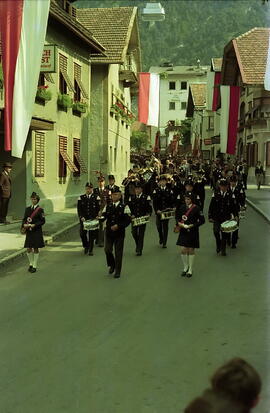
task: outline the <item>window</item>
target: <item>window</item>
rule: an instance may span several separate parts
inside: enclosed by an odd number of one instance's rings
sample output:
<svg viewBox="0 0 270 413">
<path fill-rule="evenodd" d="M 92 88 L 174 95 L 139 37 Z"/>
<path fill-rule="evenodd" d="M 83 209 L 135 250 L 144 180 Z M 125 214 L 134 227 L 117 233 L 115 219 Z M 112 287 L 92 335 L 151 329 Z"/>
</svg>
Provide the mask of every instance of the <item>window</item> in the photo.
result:
<svg viewBox="0 0 270 413">
<path fill-rule="evenodd" d="M 187 102 L 181 102 L 181 110 L 186 110 L 187 104 Z"/>
<path fill-rule="evenodd" d="M 214 118 L 213 116 L 209 116 L 208 119 L 208 128 L 209 130 L 213 130 L 214 128 Z"/>
<path fill-rule="evenodd" d="M 40 73 L 38 81 L 38 86 L 45 86 L 45 77 L 44 73 Z"/>
<path fill-rule="evenodd" d="M 175 102 L 169 102 L 169 110 L 175 110 Z"/>
<path fill-rule="evenodd" d="M 69 168 L 71 172 L 79 172 L 77 167 L 76 166 L 70 158 L 67 152 L 67 137 L 60 136 L 59 139 L 59 178 L 65 178 L 67 175 L 67 167 Z"/>
<path fill-rule="evenodd" d="M 40 132 L 35 132 L 35 177 L 44 177 L 45 173 L 45 134 Z"/>
<path fill-rule="evenodd" d="M 186 90 L 187 88 L 187 82 L 186 81 L 182 81 L 181 84 L 181 90 Z"/>
<path fill-rule="evenodd" d="M 169 90 L 175 90 L 176 88 L 176 82 L 174 81 L 170 81 L 169 84 Z"/>
<path fill-rule="evenodd" d="M 82 172 L 83 173 L 87 173 L 87 168 L 85 163 L 80 153 L 80 143 L 81 143 L 80 139 L 76 138 L 74 138 L 73 141 L 73 162 L 76 167 L 77 167 L 78 171 L 73 173 L 74 176 L 80 176 Z"/>
<path fill-rule="evenodd" d="M 74 96 L 74 100 L 77 101 L 81 101 L 81 96 L 82 96 L 87 99 L 88 99 L 88 95 L 84 86 L 81 79 L 81 66 L 76 63 L 74 63 L 74 91 L 75 89 Z"/>
<path fill-rule="evenodd" d="M 266 143 L 266 166 L 270 166 L 270 141 L 269 141 L 267 142 Z"/>
<path fill-rule="evenodd" d="M 59 90 L 61 94 L 67 94 L 67 88 L 71 91 L 75 93 L 75 90 L 71 81 L 68 75 L 67 70 L 68 62 L 67 57 L 59 53 Z"/>
</svg>

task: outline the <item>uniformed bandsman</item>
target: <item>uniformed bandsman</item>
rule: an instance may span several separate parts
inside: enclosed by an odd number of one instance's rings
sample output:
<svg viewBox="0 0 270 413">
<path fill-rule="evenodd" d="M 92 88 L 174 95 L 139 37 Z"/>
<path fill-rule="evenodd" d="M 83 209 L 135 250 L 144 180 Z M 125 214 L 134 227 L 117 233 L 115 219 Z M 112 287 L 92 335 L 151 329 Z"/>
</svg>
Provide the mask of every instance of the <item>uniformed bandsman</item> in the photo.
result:
<svg viewBox="0 0 270 413">
<path fill-rule="evenodd" d="M 131 219 L 146 216 L 150 216 L 152 212 L 152 208 L 150 203 L 151 199 L 150 196 L 146 195 L 142 193 L 142 184 L 139 182 L 137 182 L 135 188 L 135 195 L 130 196 L 128 204 L 131 212 Z M 136 245 L 136 255 L 141 256 L 143 251 L 144 239 L 146 224 L 135 226 L 132 225 L 132 235 L 135 241 Z"/>
<path fill-rule="evenodd" d="M 31 196 L 31 203 L 33 204 L 25 209 L 24 217 L 22 223 L 21 230 L 26 236 L 24 247 L 27 248 L 27 255 L 29 262 L 29 266 L 28 271 L 34 274 L 37 270 L 37 265 L 39 257 L 39 248 L 43 248 L 45 246 L 43 237 L 42 228 L 45 222 L 44 210 L 39 205 L 40 196 L 34 191 Z"/>
<path fill-rule="evenodd" d="M 219 183 L 219 189 L 213 193 L 210 203 L 208 212 L 209 222 L 213 222 L 213 230 L 216 241 L 216 252 L 219 254 L 221 251 L 221 255 L 226 256 L 226 245 L 228 238 L 228 233 L 221 231 L 221 224 L 226 221 L 234 218 L 235 206 L 232 199 L 232 195 L 228 188 L 228 181 L 225 179 L 221 179 Z"/>
<path fill-rule="evenodd" d="M 159 184 L 157 188 L 153 192 L 153 205 L 156 215 L 156 224 L 159 235 L 159 244 L 164 248 L 166 248 L 168 233 L 169 220 L 167 219 L 161 220 L 161 212 L 174 208 L 174 195 L 172 191 L 166 187 L 167 179 L 165 175 L 161 175 L 158 180 Z"/>
<path fill-rule="evenodd" d="M 201 205 L 201 209 L 203 210 L 204 209 L 205 195 L 205 186 L 207 182 L 207 178 L 206 180 L 204 173 L 204 170 L 200 169 L 199 170 L 197 173 L 197 177 L 194 186 L 194 190 L 195 192 L 199 197 Z"/>
<path fill-rule="evenodd" d="M 94 241 L 97 236 L 97 230 L 90 230 L 88 231 L 84 229 L 84 222 L 90 220 L 98 219 L 100 208 L 100 198 L 93 193 L 93 184 L 87 182 L 85 186 L 85 194 L 81 195 L 78 199 L 77 204 L 77 209 L 78 215 L 80 222 L 80 235 L 85 254 L 92 256 L 93 252 Z"/>
<path fill-rule="evenodd" d="M 108 180 L 109 184 L 104 187 L 109 191 L 110 199 L 110 203 L 112 199 L 111 197 L 111 194 L 113 190 L 120 190 L 119 186 L 115 185 L 115 179 L 114 175 L 108 175 Z"/>
<path fill-rule="evenodd" d="M 130 224 L 131 220 L 130 214 L 131 215 L 129 207 L 120 200 L 122 195 L 119 189 L 113 188 L 111 192 L 112 202 L 107 205 L 104 209 L 102 215 L 106 221 L 105 240 L 105 251 L 107 262 L 109 269 L 109 275 L 114 273 L 114 278 L 119 278 L 121 274 L 123 252 L 125 235 L 125 228 Z M 115 253 L 113 255 L 113 247 Z"/>
<path fill-rule="evenodd" d="M 236 248 L 236 245 L 238 241 L 239 235 L 239 225 L 240 221 L 239 217 L 241 209 L 245 209 L 245 202 L 246 198 L 245 193 L 243 186 L 243 185 L 238 183 L 237 176 L 233 175 L 230 178 L 230 190 L 232 195 L 232 199 L 235 207 L 234 213 L 236 218 L 238 222 L 238 229 L 233 232 L 232 232 L 231 236 L 229 240 L 232 248 Z"/>
<path fill-rule="evenodd" d="M 181 275 L 190 278 L 193 274 L 193 267 L 195 256 L 195 249 L 198 249 L 200 247 L 199 238 L 199 226 L 205 223 L 205 220 L 202 212 L 199 206 L 195 204 L 195 198 L 194 193 L 190 192 L 186 192 L 184 197 L 185 203 L 177 207 L 175 216 L 176 220 L 176 232 L 179 232 L 179 236 L 177 241 L 177 245 L 181 246 L 181 257 L 184 267 Z"/>
<path fill-rule="evenodd" d="M 104 208 L 110 201 L 110 194 L 108 189 L 106 189 L 105 184 L 105 179 L 102 175 L 98 177 L 98 187 L 94 188 L 94 193 L 100 201 L 100 212 L 102 212 Z M 97 237 L 96 242 L 100 248 L 104 246 L 104 222 L 101 220 L 99 220 L 99 229 L 97 233 Z"/>
</svg>

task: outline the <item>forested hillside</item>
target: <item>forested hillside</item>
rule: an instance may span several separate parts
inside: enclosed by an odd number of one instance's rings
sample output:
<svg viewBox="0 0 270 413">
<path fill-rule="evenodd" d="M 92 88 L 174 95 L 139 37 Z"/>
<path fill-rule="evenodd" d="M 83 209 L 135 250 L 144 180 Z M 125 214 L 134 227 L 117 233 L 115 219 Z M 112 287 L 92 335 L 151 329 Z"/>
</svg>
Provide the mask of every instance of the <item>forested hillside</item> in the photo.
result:
<svg viewBox="0 0 270 413">
<path fill-rule="evenodd" d="M 270 6 L 267 2 L 264 6 L 260 0 L 210 0 L 193 0 L 159 0 L 165 8 L 166 18 L 164 22 L 157 22 L 152 25 L 139 19 L 144 71 L 148 70 L 150 66 L 159 64 L 163 61 L 170 61 L 176 64 L 195 64 L 198 58 L 202 64 L 209 64 L 211 57 L 218 57 L 222 56 L 224 45 L 231 39 L 255 27 L 268 27 L 270 20 Z M 129 6 L 138 6 L 140 12 L 146 4 L 147 0 L 78 0 L 73 3 L 78 7 L 106 7 Z"/>
</svg>

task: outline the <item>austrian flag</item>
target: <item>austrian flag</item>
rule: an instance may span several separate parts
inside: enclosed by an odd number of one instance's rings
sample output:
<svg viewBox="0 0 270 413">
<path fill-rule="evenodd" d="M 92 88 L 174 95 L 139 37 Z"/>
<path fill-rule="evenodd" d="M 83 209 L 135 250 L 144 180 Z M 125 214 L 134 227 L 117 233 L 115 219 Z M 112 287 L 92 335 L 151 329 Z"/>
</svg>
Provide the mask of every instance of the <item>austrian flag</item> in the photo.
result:
<svg viewBox="0 0 270 413">
<path fill-rule="evenodd" d="M 139 78 L 139 121 L 145 124 L 158 127 L 159 125 L 159 98 L 160 78 L 159 74 L 151 73 L 140 73 Z"/>
<path fill-rule="evenodd" d="M 5 143 L 4 147 L 6 151 L 12 151 L 12 155 L 21 159 L 22 156 L 30 125 L 33 112 L 35 98 L 40 70 L 41 59 L 44 45 L 50 4 L 50 0 L 0 0 L 0 28 L 2 44 L 2 60 L 5 91 L 5 109 L 4 113 Z"/>
</svg>

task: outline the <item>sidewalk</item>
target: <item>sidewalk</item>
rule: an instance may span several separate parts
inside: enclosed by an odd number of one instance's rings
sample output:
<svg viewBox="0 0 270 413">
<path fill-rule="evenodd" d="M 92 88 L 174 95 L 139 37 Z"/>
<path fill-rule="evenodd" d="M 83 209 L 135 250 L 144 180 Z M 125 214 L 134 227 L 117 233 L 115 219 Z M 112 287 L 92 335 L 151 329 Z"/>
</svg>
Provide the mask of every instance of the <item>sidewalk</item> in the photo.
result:
<svg viewBox="0 0 270 413">
<path fill-rule="evenodd" d="M 25 253 L 25 249 L 23 248 L 25 237 L 24 235 L 20 234 L 21 221 L 17 221 L 7 225 L 0 224 L 0 266 L 3 265 L 21 255 Z M 46 222 L 43 229 L 45 244 L 49 244 L 55 240 L 61 235 L 78 225 L 77 208 L 69 208 L 64 210 L 45 216 Z"/>
<path fill-rule="evenodd" d="M 247 204 L 254 208 L 269 224 L 270 222 L 270 187 L 268 186 L 262 186 L 260 190 L 258 190 L 256 185 L 248 185 L 248 189 L 246 190 Z"/>
</svg>

